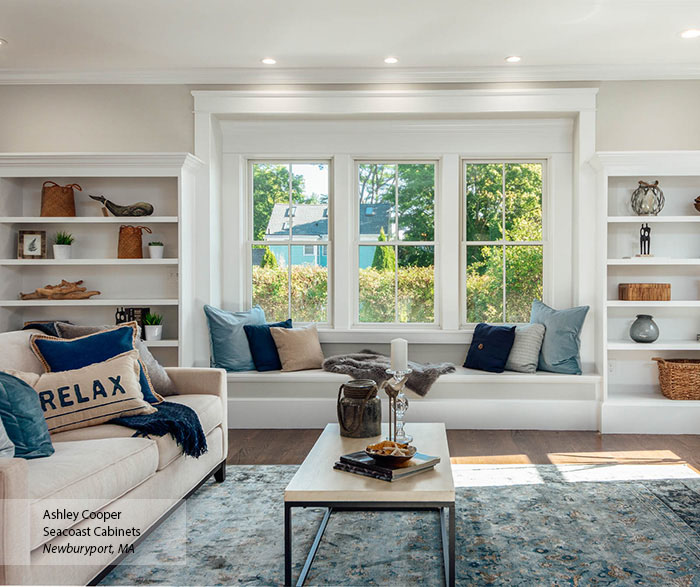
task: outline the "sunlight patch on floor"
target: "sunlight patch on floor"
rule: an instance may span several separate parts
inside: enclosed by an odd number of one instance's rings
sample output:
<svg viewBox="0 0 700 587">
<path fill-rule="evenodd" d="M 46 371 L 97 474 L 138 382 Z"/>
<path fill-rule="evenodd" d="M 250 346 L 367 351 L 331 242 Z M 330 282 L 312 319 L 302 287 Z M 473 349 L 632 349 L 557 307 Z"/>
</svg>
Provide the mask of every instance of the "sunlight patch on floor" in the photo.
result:
<svg viewBox="0 0 700 587">
<path fill-rule="evenodd" d="M 544 482 L 537 469 L 537 465 L 527 464 L 452 464 L 452 470 L 455 487 L 486 487 L 528 485 L 542 484 Z"/>
<path fill-rule="evenodd" d="M 593 464 L 608 464 L 612 463 L 623 464 L 684 464 L 687 462 L 671 450 L 634 450 L 632 451 L 561 452 L 552 453 L 548 453 L 548 459 L 554 464 L 576 464 L 580 463 Z"/>
<path fill-rule="evenodd" d="M 453 464 L 530 464 L 532 463 L 529 457 L 523 454 L 510 454 L 506 455 L 471 456 L 463 456 L 451 457 L 450 461 Z"/>
<path fill-rule="evenodd" d="M 563 480 L 570 483 L 591 482 L 662 480 L 700 479 L 700 475 L 690 467 L 683 464 L 654 465 L 646 464 L 618 464 L 602 465 L 580 464 L 562 464 L 556 466 Z"/>
</svg>

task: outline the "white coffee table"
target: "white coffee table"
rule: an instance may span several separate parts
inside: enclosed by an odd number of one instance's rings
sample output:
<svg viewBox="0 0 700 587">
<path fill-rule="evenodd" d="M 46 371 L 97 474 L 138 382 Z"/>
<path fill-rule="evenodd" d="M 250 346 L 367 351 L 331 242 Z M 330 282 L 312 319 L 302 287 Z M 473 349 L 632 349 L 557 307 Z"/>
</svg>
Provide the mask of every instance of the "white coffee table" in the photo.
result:
<svg viewBox="0 0 700 587">
<path fill-rule="evenodd" d="M 296 507 L 322 507 L 327 508 L 296 585 L 303 585 L 316 553 L 332 511 L 417 510 L 438 510 L 442 533 L 442 545 L 446 585 L 455 585 L 455 490 L 451 470 L 445 426 L 441 423 L 414 423 L 407 426 L 414 439 L 412 443 L 422 453 L 441 457 L 441 461 L 433 470 L 393 482 L 387 482 L 332 469 L 333 465 L 341 455 L 362 450 L 369 444 L 379 441 L 386 436 L 387 426 L 383 425 L 383 435 L 373 438 L 355 439 L 340 437 L 338 424 L 328 424 L 320 437 L 285 490 L 285 585 L 292 585 L 292 509 Z"/>
</svg>

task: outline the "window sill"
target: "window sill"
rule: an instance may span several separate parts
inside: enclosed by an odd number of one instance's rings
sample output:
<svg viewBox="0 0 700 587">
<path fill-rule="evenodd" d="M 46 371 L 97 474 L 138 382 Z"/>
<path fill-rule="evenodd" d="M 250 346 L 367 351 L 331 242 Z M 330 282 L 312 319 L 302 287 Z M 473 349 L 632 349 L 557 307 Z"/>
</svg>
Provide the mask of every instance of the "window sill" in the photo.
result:
<svg viewBox="0 0 700 587">
<path fill-rule="evenodd" d="M 387 343 L 396 338 L 402 338 L 413 344 L 465 344 L 471 341 L 473 329 L 457 330 L 423 329 L 358 329 L 349 330 L 319 329 L 319 338 L 322 343 L 356 343 L 361 344 L 380 343 Z"/>
</svg>

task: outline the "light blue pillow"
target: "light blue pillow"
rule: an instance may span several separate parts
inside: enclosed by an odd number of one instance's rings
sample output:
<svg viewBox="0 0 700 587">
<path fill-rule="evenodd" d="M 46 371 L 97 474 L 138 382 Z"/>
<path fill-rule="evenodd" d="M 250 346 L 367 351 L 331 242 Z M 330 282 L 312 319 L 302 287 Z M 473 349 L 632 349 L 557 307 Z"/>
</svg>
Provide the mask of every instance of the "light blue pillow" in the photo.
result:
<svg viewBox="0 0 700 587">
<path fill-rule="evenodd" d="M 15 454 L 15 446 L 9 438 L 2 422 L 2 419 L 0 419 L 0 458 L 13 458 Z"/>
<path fill-rule="evenodd" d="M 54 452 L 47 425 L 37 392 L 25 382 L 7 373 L 0 372 L 0 417 L 4 428 L 15 447 L 15 457 L 30 459 L 49 456 Z"/>
<path fill-rule="evenodd" d="M 243 371 L 254 370 L 255 368 L 247 337 L 244 330 L 244 325 L 260 325 L 266 323 L 264 311 L 260 306 L 254 306 L 250 311 L 232 312 L 219 309 L 206 304 L 203 308 L 207 318 L 210 333 L 211 349 L 211 366 L 229 371 Z"/>
<path fill-rule="evenodd" d="M 538 300 L 534 300 L 532 304 L 530 323 L 542 323 L 545 327 L 544 339 L 540 353 L 538 369 L 557 373 L 581 375 L 582 371 L 580 357 L 580 332 L 590 306 L 583 306 L 562 310 L 555 310 Z"/>
</svg>

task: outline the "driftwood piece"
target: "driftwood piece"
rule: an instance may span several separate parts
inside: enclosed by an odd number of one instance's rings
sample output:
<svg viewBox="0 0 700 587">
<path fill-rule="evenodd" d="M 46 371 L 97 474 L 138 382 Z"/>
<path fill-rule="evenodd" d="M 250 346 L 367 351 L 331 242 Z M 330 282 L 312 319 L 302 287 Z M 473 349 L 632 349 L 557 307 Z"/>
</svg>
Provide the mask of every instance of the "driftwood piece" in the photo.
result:
<svg viewBox="0 0 700 587">
<path fill-rule="evenodd" d="M 63 280 L 59 285 L 47 285 L 42 288 L 37 288 L 34 292 L 25 294 L 20 292 L 20 297 L 22 300 L 45 299 L 57 300 L 64 299 L 87 299 L 95 295 L 100 295 L 101 292 L 95 290 L 87 291 L 87 287 L 81 287 L 82 281 L 70 282 Z"/>
</svg>

